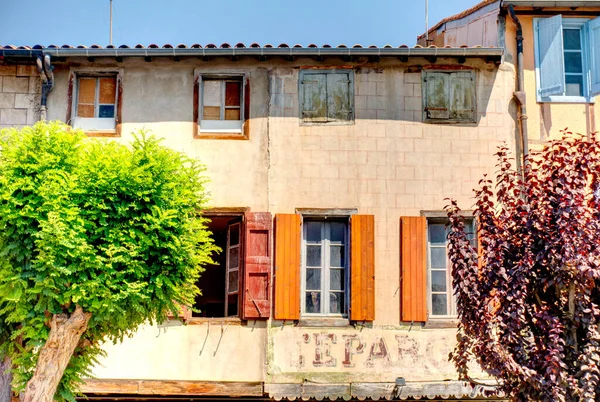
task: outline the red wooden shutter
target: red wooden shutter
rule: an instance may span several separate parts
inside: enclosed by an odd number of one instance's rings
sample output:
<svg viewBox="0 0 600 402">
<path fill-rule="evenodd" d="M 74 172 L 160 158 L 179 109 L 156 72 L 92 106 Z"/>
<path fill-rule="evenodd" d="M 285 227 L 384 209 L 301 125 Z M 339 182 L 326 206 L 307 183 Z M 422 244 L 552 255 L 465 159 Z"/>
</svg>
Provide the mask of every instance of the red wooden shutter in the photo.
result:
<svg viewBox="0 0 600 402">
<path fill-rule="evenodd" d="M 351 228 L 351 234 L 350 238 L 351 246 L 351 252 L 350 257 L 351 265 L 350 270 L 351 280 L 350 293 L 351 298 L 350 307 L 350 319 L 353 321 L 373 321 L 375 317 L 375 298 L 374 245 L 374 215 L 353 215 L 350 222 Z"/>
<path fill-rule="evenodd" d="M 275 246 L 276 250 L 275 257 L 275 301 L 274 318 L 280 320 L 298 320 L 300 317 L 300 282 L 301 228 L 301 216 L 297 214 L 277 214 L 275 218 Z"/>
<path fill-rule="evenodd" d="M 269 212 L 258 212 L 256 213 L 246 213 L 246 219 L 245 246 L 244 251 L 245 255 L 244 264 L 242 304 L 242 319 L 268 319 L 270 316 L 270 300 L 271 268 L 272 254 L 271 249 L 272 217 Z"/>
<path fill-rule="evenodd" d="M 421 216 L 419 217 L 401 217 L 401 311 L 401 320 L 407 322 L 425 322 L 427 319 L 427 299 L 426 250 L 427 246 L 426 241 L 426 218 Z"/>
<path fill-rule="evenodd" d="M 178 306 L 179 310 L 179 311 L 177 315 L 173 315 L 173 314 L 170 310 L 167 314 L 167 318 L 170 320 L 179 319 L 185 322 L 191 318 L 192 316 L 192 312 L 188 307 L 180 305 L 179 303 L 174 303 Z"/>
</svg>

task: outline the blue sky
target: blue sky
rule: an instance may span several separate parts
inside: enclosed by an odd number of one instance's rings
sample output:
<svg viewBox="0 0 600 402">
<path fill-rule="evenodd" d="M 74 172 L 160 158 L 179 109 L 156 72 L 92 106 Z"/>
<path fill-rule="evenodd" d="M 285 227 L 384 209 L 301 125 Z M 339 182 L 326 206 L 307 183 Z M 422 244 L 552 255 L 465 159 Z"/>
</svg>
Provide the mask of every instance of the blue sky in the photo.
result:
<svg viewBox="0 0 600 402">
<path fill-rule="evenodd" d="M 415 45 L 417 35 L 425 31 L 425 0 L 210 0 L 113 0 L 113 44 L 180 44 L 218 44 L 243 42 L 247 45 L 253 42 L 277 44 L 282 43 L 307 45 L 311 43 L 336 45 L 342 43 L 348 45 L 359 43 L 365 45 Z M 77 45 L 108 44 L 109 30 L 109 0 L 0 0 L 0 45 L 68 44 Z M 475 4 L 479 0 L 429 0 L 429 22 L 431 26 L 444 17 L 457 13 Z"/>
</svg>

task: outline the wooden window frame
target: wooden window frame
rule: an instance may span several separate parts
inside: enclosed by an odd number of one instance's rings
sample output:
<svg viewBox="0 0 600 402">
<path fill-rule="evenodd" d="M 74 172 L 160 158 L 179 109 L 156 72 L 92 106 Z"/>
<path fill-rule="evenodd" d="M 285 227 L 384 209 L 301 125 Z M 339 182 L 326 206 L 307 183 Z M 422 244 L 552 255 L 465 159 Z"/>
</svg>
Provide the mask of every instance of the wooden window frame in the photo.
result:
<svg viewBox="0 0 600 402">
<path fill-rule="evenodd" d="M 472 125 L 477 124 L 478 119 L 477 114 L 478 111 L 477 106 L 477 75 L 475 70 L 466 68 L 462 69 L 423 69 L 421 74 L 422 96 L 422 118 L 424 123 L 435 124 L 465 124 Z M 427 75 L 433 73 L 442 73 L 450 75 L 458 73 L 470 73 L 472 78 L 472 84 L 473 100 L 473 107 L 472 118 L 468 119 L 456 118 L 432 118 L 428 117 L 427 110 L 428 106 L 427 85 L 426 83 Z M 450 94 L 447 94 L 448 99 L 447 106 L 449 107 Z"/>
<path fill-rule="evenodd" d="M 123 86 L 123 69 L 119 68 L 78 68 L 69 70 L 68 90 L 67 95 L 67 109 L 65 122 L 70 125 L 76 113 L 77 109 L 78 82 L 80 77 L 91 77 L 100 78 L 110 76 L 116 76 L 116 95 L 115 114 L 114 118 L 115 122 L 115 128 L 107 130 L 106 129 L 98 130 L 83 130 L 88 137 L 121 137 L 122 124 Z"/>
<path fill-rule="evenodd" d="M 221 140 L 249 140 L 250 122 L 250 92 L 249 73 L 246 71 L 210 71 L 196 70 L 194 74 L 193 124 L 193 138 L 198 139 Z M 202 89 L 203 78 L 222 80 L 233 79 L 241 81 L 242 90 L 240 112 L 242 119 L 242 127 L 240 132 L 218 132 L 202 131 L 201 127 L 203 94 Z"/>
<path fill-rule="evenodd" d="M 305 68 L 299 71 L 298 79 L 299 119 L 301 126 L 324 125 L 354 125 L 356 112 L 355 107 L 355 83 L 354 70 L 347 68 L 319 69 Z M 318 74 L 335 74 L 338 73 L 347 73 L 349 81 L 349 91 L 348 95 L 351 118 L 347 120 L 323 121 L 324 122 L 312 121 L 306 121 L 303 115 L 304 111 L 303 109 L 304 101 L 303 81 L 306 75 L 307 76 Z"/>
</svg>

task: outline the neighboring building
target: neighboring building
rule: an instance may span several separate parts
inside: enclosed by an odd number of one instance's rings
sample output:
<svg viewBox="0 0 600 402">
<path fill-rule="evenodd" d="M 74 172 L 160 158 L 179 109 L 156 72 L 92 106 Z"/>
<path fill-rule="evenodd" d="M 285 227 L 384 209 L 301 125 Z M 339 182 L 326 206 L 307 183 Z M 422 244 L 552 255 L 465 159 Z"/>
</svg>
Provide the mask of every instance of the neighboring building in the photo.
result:
<svg viewBox="0 0 600 402">
<path fill-rule="evenodd" d="M 535 148 L 547 140 L 559 138 L 563 129 L 578 133 L 587 134 L 598 130 L 597 118 L 600 114 L 600 107 L 595 100 L 600 91 L 600 1 L 490 0 L 485 0 L 463 13 L 442 20 L 431 29 L 427 35 L 422 35 L 417 39 L 420 45 L 453 46 L 464 43 L 470 46 L 493 46 L 504 48 L 503 65 L 512 66 L 519 72 L 516 76 L 514 103 L 519 106 L 526 146 Z M 518 37 L 522 37 L 522 56 L 519 62 Z"/>
<path fill-rule="evenodd" d="M 176 396 L 284 398 L 465 398 L 481 396 L 482 387 L 474 389 L 459 381 L 448 356 L 455 344 L 455 312 L 446 257 L 444 199 L 451 196 L 467 207 L 473 204 L 473 190 L 484 173 L 493 174 L 495 148 L 505 142 L 514 149 L 517 111 L 508 104 L 514 93 L 515 71 L 511 64 L 501 65 L 502 47 L 396 48 L 265 46 L 202 46 L 41 48 L 31 57 L 51 56 L 54 88 L 47 95 L 47 119 L 64 121 L 90 134 L 128 143 L 134 130 L 148 129 L 165 140 L 164 144 L 198 158 L 207 165 L 213 208 L 206 212 L 217 243 L 225 250 L 198 282 L 203 294 L 195 303 L 202 313 L 183 316 L 186 325 L 175 319 L 154 327 L 144 327 L 120 345 L 106 345 L 107 355 L 93 371 L 97 378 L 86 383 L 84 391 L 96 400 L 158 400 Z M 0 48 L 1 71 L 16 72 L 14 54 L 28 49 Z M 4 77 L 1 97 L 13 90 Z"/>
</svg>

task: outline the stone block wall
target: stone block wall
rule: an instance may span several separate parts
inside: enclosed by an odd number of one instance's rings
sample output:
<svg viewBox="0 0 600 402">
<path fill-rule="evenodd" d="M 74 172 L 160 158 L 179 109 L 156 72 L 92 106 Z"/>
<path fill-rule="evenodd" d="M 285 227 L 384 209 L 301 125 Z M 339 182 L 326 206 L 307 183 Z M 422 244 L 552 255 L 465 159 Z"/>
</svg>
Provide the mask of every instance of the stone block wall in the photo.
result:
<svg viewBox="0 0 600 402">
<path fill-rule="evenodd" d="M 17 127 L 21 127 L 33 124 L 39 120 L 40 112 L 41 82 L 35 65 L 4 65 L 0 64 L 0 128 Z"/>
</svg>

